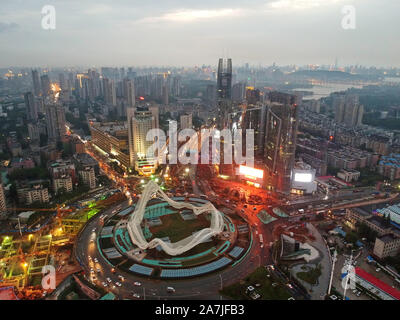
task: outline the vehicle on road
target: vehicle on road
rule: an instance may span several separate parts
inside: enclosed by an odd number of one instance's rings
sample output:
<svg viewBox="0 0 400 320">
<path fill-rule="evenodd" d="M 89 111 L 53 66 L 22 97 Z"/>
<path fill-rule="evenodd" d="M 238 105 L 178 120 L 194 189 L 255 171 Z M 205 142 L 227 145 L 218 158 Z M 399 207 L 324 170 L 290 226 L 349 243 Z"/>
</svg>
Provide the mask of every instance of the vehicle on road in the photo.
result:
<svg viewBox="0 0 400 320">
<path fill-rule="evenodd" d="M 133 285 L 138 286 L 139 286 L 143 285 L 139 282 L 137 281 L 133 283 L 135 284 Z"/>
<path fill-rule="evenodd" d="M 105 282 L 102 282 L 102 284 L 105 288 L 106 287 L 109 285 Z"/>
<path fill-rule="evenodd" d="M 115 285 L 119 287 L 123 286 L 122 285 L 120 282 L 116 282 Z"/>
<path fill-rule="evenodd" d="M 167 292 L 170 293 L 175 293 L 176 292 L 175 288 L 171 287 L 167 287 Z"/>
<path fill-rule="evenodd" d="M 125 281 L 125 279 L 122 275 L 118 275 L 118 277 L 121 281 Z"/>
<path fill-rule="evenodd" d="M 139 299 L 140 299 L 140 295 L 136 293 L 134 293 L 132 294 L 134 298 Z"/>
<path fill-rule="evenodd" d="M 96 258 L 94 258 L 94 262 L 97 263 L 98 263 L 98 259 Z"/>
<path fill-rule="evenodd" d="M 109 284 L 110 283 L 113 281 L 108 277 L 107 276 L 106 280 Z"/>
</svg>

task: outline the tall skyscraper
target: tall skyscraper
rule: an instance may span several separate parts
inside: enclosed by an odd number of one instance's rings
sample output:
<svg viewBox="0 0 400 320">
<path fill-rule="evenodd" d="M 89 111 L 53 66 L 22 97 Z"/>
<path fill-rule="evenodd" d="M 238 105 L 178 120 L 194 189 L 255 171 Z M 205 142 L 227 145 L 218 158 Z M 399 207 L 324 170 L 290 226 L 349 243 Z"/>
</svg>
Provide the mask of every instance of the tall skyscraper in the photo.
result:
<svg viewBox="0 0 400 320">
<path fill-rule="evenodd" d="M 32 75 L 33 87 L 33 91 L 35 96 L 40 96 L 41 94 L 41 88 L 39 74 L 37 70 L 32 70 Z"/>
<path fill-rule="evenodd" d="M 225 60 L 220 58 L 218 63 L 217 86 L 217 92 L 216 96 L 217 100 L 217 118 L 218 116 L 217 126 L 220 130 L 227 126 L 229 112 L 230 114 L 232 110 L 232 60 L 230 59 Z"/>
<path fill-rule="evenodd" d="M 58 105 L 48 105 L 45 107 L 46 113 L 46 120 L 48 139 L 54 142 L 59 141 L 63 138 L 66 133 L 65 122 L 65 112 L 62 106 Z"/>
<path fill-rule="evenodd" d="M 230 100 L 232 97 L 231 93 L 232 89 L 232 59 L 228 58 L 230 59 L 225 60 L 221 58 L 220 57 L 218 65 L 217 84 L 217 99 L 221 100 L 225 99 Z"/>
<path fill-rule="evenodd" d="M 33 92 L 29 92 L 25 93 L 24 97 L 28 121 L 31 121 L 36 122 L 38 118 L 38 113 L 36 104 L 34 96 L 32 93 Z"/>
<path fill-rule="evenodd" d="M 271 92 L 268 96 L 267 106 L 264 149 L 264 161 L 267 171 L 267 187 L 271 189 L 285 194 L 289 194 L 291 190 L 291 186 L 292 172 L 295 162 L 296 139 L 297 133 L 297 121 L 298 109 L 295 96 L 283 93 L 275 92 Z"/>
</svg>

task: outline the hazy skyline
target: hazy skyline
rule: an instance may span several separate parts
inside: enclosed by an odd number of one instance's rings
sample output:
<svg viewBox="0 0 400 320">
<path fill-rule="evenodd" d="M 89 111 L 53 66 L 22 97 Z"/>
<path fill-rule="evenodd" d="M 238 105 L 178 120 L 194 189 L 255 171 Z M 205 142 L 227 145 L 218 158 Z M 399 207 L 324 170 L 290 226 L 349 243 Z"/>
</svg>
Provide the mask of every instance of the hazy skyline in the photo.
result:
<svg viewBox="0 0 400 320">
<path fill-rule="evenodd" d="M 268 65 L 274 62 L 281 65 L 294 64 L 333 64 L 337 58 L 340 66 L 355 64 L 400 67 L 399 19 L 400 1 L 396 0 L 223 0 L 184 1 L 176 0 L 149 0 L 145 1 L 127 0 L 108 1 L 48 0 L 2 0 L 0 4 L 0 58 L 0 67 L 17 66 L 41 66 L 45 67 L 74 66 L 169 65 L 186 66 L 206 64 L 216 65 L 218 56 L 230 56 L 236 65 L 244 63 Z M 41 29 L 42 10 L 43 5 L 53 5 L 56 10 L 56 30 Z M 341 26 L 343 15 L 341 11 L 344 5 L 353 5 L 356 10 L 356 30 L 344 30 Z"/>
</svg>

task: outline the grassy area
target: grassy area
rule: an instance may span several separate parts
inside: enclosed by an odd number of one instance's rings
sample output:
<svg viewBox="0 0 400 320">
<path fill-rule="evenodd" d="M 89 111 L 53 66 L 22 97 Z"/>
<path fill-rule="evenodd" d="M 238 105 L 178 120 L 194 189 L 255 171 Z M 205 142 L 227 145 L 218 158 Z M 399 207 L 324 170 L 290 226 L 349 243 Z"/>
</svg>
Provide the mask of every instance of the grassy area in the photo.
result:
<svg viewBox="0 0 400 320">
<path fill-rule="evenodd" d="M 209 227 L 209 224 L 203 216 L 199 216 L 194 220 L 185 220 L 181 217 L 179 213 L 174 213 L 176 214 L 172 214 L 160 217 L 163 224 L 149 229 L 153 235 L 152 239 L 153 238 L 158 238 L 169 237 L 170 241 L 174 243 L 185 238 L 189 236 L 194 232 L 198 231 L 204 228 Z"/>
<path fill-rule="evenodd" d="M 318 265 L 317 267 L 308 271 L 300 272 L 299 272 L 295 275 L 300 279 L 312 285 L 316 285 L 319 277 L 320 277 L 321 273 L 321 265 Z"/>
<path fill-rule="evenodd" d="M 235 283 L 229 286 L 225 287 L 220 291 L 222 295 L 226 296 L 233 299 L 244 300 L 249 300 L 250 298 L 245 294 L 246 288 L 250 285 L 256 287 L 256 288 L 256 292 L 260 294 L 262 300 L 286 300 L 291 296 L 287 289 L 285 285 L 272 277 L 273 276 L 268 277 L 269 273 L 264 267 L 259 267 L 252 273 L 245 278 L 244 281 Z M 257 287 L 256 284 L 260 284 L 262 286 Z M 271 285 L 276 282 L 275 286 Z"/>
</svg>

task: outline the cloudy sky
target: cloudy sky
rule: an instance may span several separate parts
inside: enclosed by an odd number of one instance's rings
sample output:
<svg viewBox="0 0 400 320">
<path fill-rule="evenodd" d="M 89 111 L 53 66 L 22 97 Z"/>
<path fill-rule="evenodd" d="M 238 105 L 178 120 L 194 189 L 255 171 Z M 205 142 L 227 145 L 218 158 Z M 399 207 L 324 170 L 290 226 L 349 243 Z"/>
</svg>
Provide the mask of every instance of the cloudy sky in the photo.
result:
<svg viewBox="0 0 400 320">
<path fill-rule="evenodd" d="M 219 56 L 231 56 L 235 65 L 244 63 L 269 65 L 275 62 L 279 64 L 333 64 L 336 57 L 341 65 L 357 64 L 400 67 L 400 0 L 394 0 L 139 0 L 0 0 L 0 67 L 15 66 L 121 66 L 170 65 L 189 66 L 207 64 L 215 65 Z M 42 8 L 46 5 L 54 5 L 56 12 L 56 30 L 42 30 Z M 347 5 L 353 5 L 356 11 L 356 29 L 346 31 L 341 25 L 343 17 L 342 8 Z"/>
</svg>

